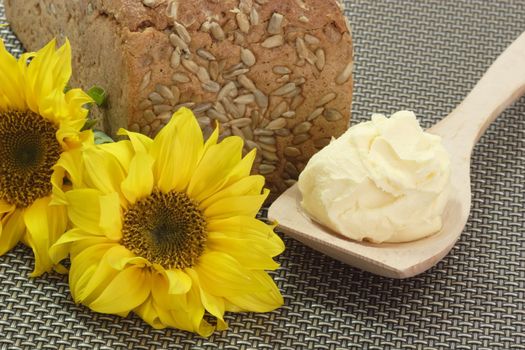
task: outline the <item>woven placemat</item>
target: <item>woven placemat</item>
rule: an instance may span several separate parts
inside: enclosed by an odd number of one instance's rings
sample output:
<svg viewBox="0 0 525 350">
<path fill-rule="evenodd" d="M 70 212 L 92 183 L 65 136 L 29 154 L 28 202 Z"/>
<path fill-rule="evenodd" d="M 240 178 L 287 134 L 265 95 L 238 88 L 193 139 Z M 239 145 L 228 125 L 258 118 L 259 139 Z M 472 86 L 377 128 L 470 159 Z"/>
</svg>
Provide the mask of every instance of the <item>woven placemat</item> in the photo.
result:
<svg viewBox="0 0 525 350">
<path fill-rule="evenodd" d="M 525 349 L 525 99 L 521 99 L 492 125 L 475 149 L 472 164 L 473 205 L 471 215 L 461 239 L 446 258 L 428 272 L 408 280 L 391 280 L 360 271 L 318 253 L 285 236 L 287 250 L 279 259 L 283 266 L 274 276 L 285 297 L 285 306 L 271 313 L 227 315 L 230 330 L 216 333 L 208 339 L 175 330 L 153 330 L 137 317 L 121 318 L 93 313 L 71 301 L 65 276 L 52 275 L 33 279 L 26 277 L 32 268 L 32 254 L 21 245 L 0 259 L 0 349 L 347 349 L 356 348 L 379 349 Z M 355 45 L 355 100 L 353 106 L 353 122 L 367 120 L 372 112 L 391 113 L 400 109 L 413 109 L 426 127 L 448 114 L 462 99 L 490 64 L 525 28 L 525 1 L 448 0 L 402 1 L 352 0 L 344 3 L 352 25 Z M 19 43 L 8 28 L 0 28 L 0 34 L 13 54 L 22 52 Z M 0 4 L 0 22 L 3 21 L 3 9 Z"/>
</svg>

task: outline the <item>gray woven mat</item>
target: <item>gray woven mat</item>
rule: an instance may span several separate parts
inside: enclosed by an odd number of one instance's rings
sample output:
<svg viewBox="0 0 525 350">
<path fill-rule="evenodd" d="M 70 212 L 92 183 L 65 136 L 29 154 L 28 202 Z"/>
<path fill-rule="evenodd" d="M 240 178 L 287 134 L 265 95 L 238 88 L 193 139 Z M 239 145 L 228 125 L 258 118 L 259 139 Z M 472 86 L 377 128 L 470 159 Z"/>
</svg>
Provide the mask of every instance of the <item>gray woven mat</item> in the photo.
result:
<svg viewBox="0 0 525 350">
<path fill-rule="evenodd" d="M 473 206 L 468 224 L 460 240 L 449 255 L 429 272 L 407 280 L 390 280 L 359 271 L 322 255 L 286 237 L 287 250 L 279 259 L 282 265 L 275 278 L 285 297 L 285 306 L 269 314 L 228 315 L 230 329 L 206 339 L 176 330 L 153 330 L 136 317 L 122 318 L 96 314 L 74 304 L 69 295 L 66 278 L 55 275 L 28 280 L 32 262 L 30 251 L 21 245 L 0 259 L 0 348 L 19 349 L 165 349 L 342 349 L 357 348 L 380 349 L 419 349 L 442 348 L 465 349 L 525 349 L 525 116 L 525 99 L 521 99 L 517 104 L 506 111 L 488 131 L 475 150 L 472 166 Z M 425 127 L 446 115 L 465 95 L 497 55 L 525 29 L 525 1 L 440 1 L 398 1 L 354 0 L 346 2 L 346 10 L 353 27 L 356 60 L 354 122 L 368 119 L 371 112 L 390 113 L 403 108 L 414 109 Z M 20 45 L 6 27 L 0 33 L 13 53 L 20 53 Z M 0 4 L 0 19 L 4 13 Z"/>
</svg>

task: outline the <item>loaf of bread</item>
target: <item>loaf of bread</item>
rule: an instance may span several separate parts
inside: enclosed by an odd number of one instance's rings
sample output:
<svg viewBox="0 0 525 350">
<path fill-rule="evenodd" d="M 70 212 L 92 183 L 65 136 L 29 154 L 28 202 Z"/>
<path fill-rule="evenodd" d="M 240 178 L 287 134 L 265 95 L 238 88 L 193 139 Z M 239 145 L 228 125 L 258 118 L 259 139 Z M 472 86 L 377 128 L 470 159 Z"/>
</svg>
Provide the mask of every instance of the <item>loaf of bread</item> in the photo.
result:
<svg viewBox="0 0 525 350">
<path fill-rule="evenodd" d="M 268 186 L 275 196 L 294 183 L 310 156 L 327 144 L 332 136 L 339 136 L 349 124 L 352 91 L 352 45 L 349 27 L 338 0 L 45 0 L 4 0 L 9 23 L 28 50 L 34 50 L 42 46 L 52 37 L 69 38 L 73 48 L 73 84 L 88 88 L 96 84 L 106 89 L 109 97 L 107 106 L 100 116 L 101 126 L 112 136 L 121 127 L 154 136 L 180 106 L 188 106 L 194 111 L 205 134 L 210 134 L 218 121 L 223 135 L 240 135 L 246 140 L 246 149 L 259 148 L 254 171 L 266 176 Z"/>
</svg>

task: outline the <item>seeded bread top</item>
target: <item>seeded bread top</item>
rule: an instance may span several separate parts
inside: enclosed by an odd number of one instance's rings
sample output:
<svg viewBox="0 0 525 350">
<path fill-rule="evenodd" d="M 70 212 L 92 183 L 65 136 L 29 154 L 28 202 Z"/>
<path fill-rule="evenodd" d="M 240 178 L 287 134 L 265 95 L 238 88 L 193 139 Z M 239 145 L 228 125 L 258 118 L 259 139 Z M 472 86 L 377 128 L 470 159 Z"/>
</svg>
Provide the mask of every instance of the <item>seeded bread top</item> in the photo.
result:
<svg viewBox="0 0 525 350">
<path fill-rule="evenodd" d="M 311 155 L 328 143 L 331 137 L 340 135 L 347 128 L 351 99 L 352 48 L 349 28 L 336 0 L 216 0 L 160 2 L 147 9 L 163 15 L 155 25 L 164 25 L 164 19 L 168 19 L 169 25 L 164 31 L 152 27 L 128 35 L 129 47 L 133 49 L 133 69 L 128 70 L 132 88 L 131 95 L 139 98 L 139 103 L 134 104 L 127 120 L 131 129 L 154 135 L 178 106 L 185 105 L 194 110 L 205 133 L 210 133 L 216 121 L 220 122 L 222 135 L 238 135 L 246 139 L 246 149 L 259 148 L 255 167 L 256 171 L 266 176 L 273 193 L 277 194 L 293 183 Z"/>
<path fill-rule="evenodd" d="M 72 43 L 74 76 L 72 84 L 88 88 L 96 84 L 107 89 L 109 96 L 107 108 L 101 111 L 100 119 L 107 132 L 114 135 L 121 126 L 153 136 L 166 124 L 173 112 L 181 106 L 192 107 L 205 134 L 210 134 L 218 121 L 223 136 L 238 135 L 245 139 L 245 151 L 258 148 L 255 171 L 266 176 L 268 186 L 276 195 L 293 183 L 311 155 L 328 143 L 331 137 L 340 135 L 348 125 L 352 93 L 352 48 L 350 30 L 337 0 L 82 0 L 72 1 L 4 0 L 13 27 L 28 49 L 35 49 L 54 36 L 68 36 Z"/>
<path fill-rule="evenodd" d="M 174 93 L 179 103 L 215 102 L 223 97 L 219 92 L 232 81 L 245 87 L 254 80 L 260 93 L 254 96 L 259 99 L 270 99 L 270 108 L 272 103 L 270 94 L 286 83 L 279 75 L 294 77 L 299 80 L 297 86 L 304 84 L 308 91 L 329 92 L 334 89 L 347 92 L 335 95 L 340 104 L 336 107 L 342 112 L 350 108 L 352 47 L 349 29 L 336 0 L 232 0 L 150 1 L 148 6 L 141 6 L 134 2 L 125 10 L 118 8 L 117 18 L 124 11 L 135 11 L 149 14 L 142 18 L 142 26 L 151 20 L 152 27 L 144 28 L 139 32 L 123 32 L 124 49 L 130 53 L 126 63 L 130 66 L 128 79 L 131 87 L 130 95 L 139 99 L 139 103 L 130 105 L 127 123 L 131 126 L 137 123 L 148 133 L 156 128 L 143 125 L 145 119 L 150 121 L 161 114 L 163 107 L 157 107 L 153 116 L 147 108 L 148 100 L 154 105 L 168 106 L 174 98 L 164 99 L 159 89 L 170 95 L 165 87 L 179 86 Z M 272 33 L 272 20 L 279 18 L 279 22 Z M 315 57 L 315 48 L 321 47 L 320 58 Z M 340 76 L 338 84 L 345 87 L 330 86 Z M 219 62 L 219 80 L 213 74 L 217 69 Z M 348 74 L 340 74 L 348 64 Z M 235 81 L 238 74 L 243 81 Z M 164 30 L 166 19 L 170 24 Z M 110 125 L 111 131 L 117 130 Z"/>
<path fill-rule="evenodd" d="M 100 13 L 111 17 L 121 26 L 133 32 L 143 30 L 149 27 L 159 30 L 164 30 L 173 25 L 173 18 L 175 18 L 185 26 L 199 25 L 203 21 L 214 17 L 218 14 L 238 9 L 242 11 L 243 7 L 250 7 L 253 2 L 263 4 L 272 3 L 272 6 L 262 6 L 259 14 L 260 18 L 270 18 L 272 12 L 286 13 L 289 24 L 301 28 L 307 29 L 324 27 L 327 23 L 331 23 L 343 33 L 346 27 L 344 16 L 340 16 L 340 10 L 336 1 L 318 0 L 294 0 L 295 6 L 288 1 L 263 0 L 263 1 L 211 0 L 117 0 L 107 1 L 99 0 L 92 3 L 92 7 L 98 9 Z M 304 21 L 305 17 L 309 21 Z"/>
<path fill-rule="evenodd" d="M 97 0 L 92 2 L 92 7 L 97 10 L 100 14 L 105 15 L 115 20 L 121 28 L 126 28 L 132 32 L 136 32 L 144 30 L 145 28 L 152 27 L 158 30 L 165 30 L 170 24 L 170 19 L 166 14 L 166 10 L 170 1 L 164 0 L 149 1 L 131 0 L 113 0 L 111 1 Z M 145 7 L 144 2 L 152 4 Z M 183 2 L 193 2 L 191 0 Z"/>
</svg>

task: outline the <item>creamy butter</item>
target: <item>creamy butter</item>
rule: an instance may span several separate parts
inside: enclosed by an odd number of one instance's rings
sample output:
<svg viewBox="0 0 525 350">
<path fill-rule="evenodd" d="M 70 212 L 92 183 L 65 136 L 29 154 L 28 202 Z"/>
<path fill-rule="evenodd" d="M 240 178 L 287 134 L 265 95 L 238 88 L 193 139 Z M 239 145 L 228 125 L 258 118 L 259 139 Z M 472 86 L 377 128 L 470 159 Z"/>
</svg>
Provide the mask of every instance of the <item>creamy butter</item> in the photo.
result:
<svg viewBox="0 0 525 350">
<path fill-rule="evenodd" d="M 442 216 L 449 192 L 450 163 L 448 154 L 442 145 L 440 137 L 424 132 L 421 128 L 413 112 L 400 111 L 388 118 L 378 114 L 372 115 L 372 120 L 352 127 L 340 137 L 332 142 L 312 157 L 299 178 L 298 184 L 303 198 L 301 205 L 313 219 L 350 238 L 357 240 L 368 240 L 374 242 L 405 242 L 415 240 L 435 233 L 442 228 Z"/>
</svg>

